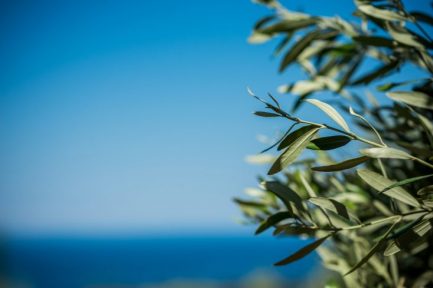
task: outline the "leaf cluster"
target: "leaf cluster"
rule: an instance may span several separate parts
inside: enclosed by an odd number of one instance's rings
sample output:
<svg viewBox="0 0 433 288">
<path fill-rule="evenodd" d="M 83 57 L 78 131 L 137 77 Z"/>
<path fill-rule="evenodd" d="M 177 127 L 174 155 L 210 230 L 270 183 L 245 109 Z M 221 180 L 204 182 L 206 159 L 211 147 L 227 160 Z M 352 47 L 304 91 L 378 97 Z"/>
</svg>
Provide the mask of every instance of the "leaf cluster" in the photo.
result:
<svg viewBox="0 0 433 288">
<path fill-rule="evenodd" d="M 355 0 L 356 10 L 353 15 L 359 20 L 351 22 L 338 17 L 320 17 L 288 10 L 276 1 L 257 1 L 271 9 L 272 14 L 257 22 L 249 39 L 251 43 L 261 43 L 274 39 L 279 39 L 274 55 L 281 57 L 279 71 L 283 72 L 293 65 L 299 66 L 305 73 L 305 79 L 292 82 L 280 87 L 280 92 L 289 94 L 292 98 L 290 110 L 284 109 L 279 101 L 269 93 L 269 100 L 262 99 L 249 90 L 250 94 L 262 103 L 266 110 L 255 112 L 256 116 L 286 121 L 289 129 L 274 144 L 263 151 L 275 150 L 280 154 L 266 158 L 272 160 L 266 177 L 259 177 L 259 189 L 248 189 L 249 200 L 236 199 L 248 222 L 258 224 L 256 235 L 272 229 L 275 236 L 309 237 L 314 239 L 302 249 L 274 264 L 287 266 L 314 251 L 318 252 L 325 267 L 342 276 L 332 281 L 342 287 L 422 287 L 432 281 L 433 269 L 433 238 L 432 234 L 433 214 L 433 64 L 432 52 L 433 42 L 424 26 L 433 25 L 433 17 L 424 12 L 407 11 L 401 1 Z M 300 105 L 311 105 L 330 120 L 322 123 L 313 122 L 296 115 Z M 419 78 L 394 82 L 392 78 L 401 77 L 409 66 L 417 66 Z M 370 92 L 365 96 L 359 95 L 359 87 L 373 88 L 378 100 Z M 336 98 L 332 101 L 319 100 L 323 92 L 331 92 Z M 351 154 L 348 158 L 346 153 L 338 153 L 343 148 Z"/>
</svg>

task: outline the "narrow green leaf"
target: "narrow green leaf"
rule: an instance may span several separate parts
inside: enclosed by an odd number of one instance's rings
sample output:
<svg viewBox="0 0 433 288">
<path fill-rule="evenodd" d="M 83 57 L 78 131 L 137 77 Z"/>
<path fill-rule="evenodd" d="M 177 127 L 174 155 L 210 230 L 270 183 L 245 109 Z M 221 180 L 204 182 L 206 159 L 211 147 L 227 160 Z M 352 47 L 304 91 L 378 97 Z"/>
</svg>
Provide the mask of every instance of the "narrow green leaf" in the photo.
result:
<svg viewBox="0 0 433 288">
<path fill-rule="evenodd" d="M 425 13 L 418 11 L 414 11 L 409 14 L 414 17 L 419 21 L 426 23 L 433 26 L 433 17 Z"/>
<path fill-rule="evenodd" d="M 430 72 L 431 73 L 433 73 L 433 57 L 426 51 L 419 51 L 418 59 L 417 62 L 419 66 L 424 68 Z M 431 49 L 433 44 L 430 44 L 429 47 Z"/>
<path fill-rule="evenodd" d="M 433 208 L 433 200 L 425 199 L 426 200 L 422 200 L 423 205 L 429 208 Z"/>
<path fill-rule="evenodd" d="M 310 168 L 314 171 L 327 172 L 332 172 L 344 170 L 352 168 L 365 162 L 370 159 L 368 157 L 362 156 L 360 157 L 355 158 L 347 160 L 346 160 L 342 162 L 330 165 L 324 166 L 314 167 Z"/>
<path fill-rule="evenodd" d="M 411 84 L 413 83 L 427 80 L 428 79 L 419 78 L 421 79 L 416 79 L 400 82 L 395 82 L 383 84 L 376 87 L 377 90 L 383 92 L 389 91 L 390 90 L 396 87 L 407 86 L 405 85 Z"/>
<path fill-rule="evenodd" d="M 368 125 L 371 129 L 376 135 L 380 142 L 381 143 L 384 145 L 385 145 L 383 141 L 381 136 L 375 127 L 363 116 L 355 112 L 351 106 L 349 108 L 349 112 L 350 114 L 359 118 Z"/>
<path fill-rule="evenodd" d="M 256 115 L 262 117 L 280 117 L 280 115 L 275 113 L 268 112 L 262 111 L 257 111 L 253 113 Z"/>
<path fill-rule="evenodd" d="M 406 21 L 410 20 L 402 14 L 399 13 L 394 11 L 382 9 L 377 8 L 371 5 L 366 4 L 362 3 L 364 4 L 360 4 L 357 8 L 363 13 L 371 17 L 383 20 L 392 21 Z"/>
<path fill-rule="evenodd" d="M 322 197 L 313 197 L 308 200 L 308 201 L 319 207 L 333 212 L 343 217 L 348 220 L 350 220 L 348 211 L 347 210 L 345 206 L 341 203 L 335 200 Z"/>
<path fill-rule="evenodd" d="M 387 187 L 378 193 L 383 193 L 393 188 L 401 186 L 415 182 L 421 180 L 428 178 L 433 176 L 433 174 L 428 174 L 430 175 L 426 175 L 410 178 L 400 181 L 397 182 Z"/>
<path fill-rule="evenodd" d="M 273 9 L 277 7 L 278 6 L 275 0 L 255 0 L 252 2 L 257 3 L 263 5 L 271 9 Z"/>
<path fill-rule="evenodd" d="M 318 67 L 318 75 L 321 75 L 329 77 L 335 75 L 336 69 L 341 62 L 340 63 L 341 59 L 340 57 L 330 55 L 327 60 L 327 61 L 323 63 L 324 64 L 319 66 L 321 67 Z"/>
<path fill-rule="evenodd" d="M 253 31 L 251 35 L 248 38 L 248 43 L 253 44 L 260 44 L 264 43 L 268 41 L 272 38 L 272 35 L 261 33 L 258 31 Z"/>
<path fill-rule="evenodd" d="M 387 240 L 394 239 L 398 238 L 399 237 L 407 232 L 416 225 L 420 223 L 423 219 L 423 217 L 418 217 L 418 218 L 412 221 L 401 226 L 393 231 L 387 238 Z"/>
<path fill-rule="evenodd" d="M 314 136 L 319 130 L 319 127 L 316 127 L 309 130 L 305 133 L 293 141 L 281 155 L 277 159 L 269 170 L 268 175 L 272 175 L 279 172 L 290 164 L 295 161 L 311 140 Z"/>
<path fill-rule="evenodd" d="M 257 208 L 265 208 L 266 206 L 265 204 L 257 202 L 252 201 L 248 201 L 236 198 L 234 198 L 233 201 L 237 203 L 239 205 L 243 206 L 247 206 Z"/>
<path fill-rule="evenodd" d="M 395 92 L 390 92 L 386 93 L 387 96 L 393 100 L 396 101 L 402 102 L 411 106 L 413 106 L 428 109 L 433 110 L 433 97 L 429 95 L 422 92 L 414 91 L 397 91 Z"/>
<path fill-rule="evenodd" d="M 317 197 L 317 196 L 314 190 L 305 178 L 301 172 L 299 176 L 301 181 L 305 189 L 310 197 Z"/>
<path fill-rule="evenodd" d="M 381 92 L 385 92 L 390 90 L 396 86 L 396 83 L 385 83 L 387 84 L 383 84 L 376 87 L 376 91 L 377 90 Z"/>
<path fill-rule="evenodd" d="M 413 157 L 409 154 L 408 153 L 401 150 L 396 149 L 394 148 L 384 147 L 382 148 L 374 148 L 362 149 L 361 148 L 360 153 L 366 156 L 373 158 L 381 158 L 400 159 L 412 159 Z"/>
<path fill-rule="evenodd" d="M 282 235 L 280 234 L 295 236 L 299 237 L 300 235 L 304 235 L 313 236 L 317 229 L 309 226 L 302 226 L 298 225 L 294 226 L 293 224 L 286 224 L 284 225 L 278 225 L 273 232 L 273 236 Z"/>
<path fill-rule="evenodd" d="M 272 38 L 272 34 L 260 32 L 259 29 L 274 19 L 276 18 L 273 14 L 272 16 L 268 16 L 263 18 L 256 22 L 255 26 L 254 24 L 254 29 L 252 33 L 248 39 L 248 42 L 252 44 L 259 44 L 267 41 Z"/>
<path fill-rule="evenodd" d="M 396 144 L 406 149 L 411 153 L 413 153 L 413 155 L 419 155 L 423 157 L 429 158 L 429 157 L 433 156 L 433 150 L 427 146 L 421 146 L 411 143 L 396 140 L 395 143 Z M 433 145 L 433 142 L 431 142 L 432 143 Z"/>
<path fill-rule="evenodd" d="M 272 163 L 274 162 L 275 158 L 273 155 L 267 154 L 260 154 L 256 155 L 250 155 L 245 158 L 246 162 L 252 164 L 256 165 L 260 165 Z"/>
<path fill-rule="evenodd" d="M 313 43 L 310 46 L 305 48 L 302 52 L 297 58 L 298 63 L 299 62 L 310 59 L 310 60 L 315 57 L 319 55 L 317 54 L 323 53 L 324 49 L 328 49 L 329 45 L 330 45 L 328 41 L 317 41 Z"/>
<path fill-rule="evenodd" d="M 275 57 L 279 55 L 290 41 L 293 35 L 293 33 L 286 33 L 286 35 L 279 43 L 275 48 L 274 53 L 273 51 L 273 56 Z"/>
<path fill-rule="evenodd" d="M 344 74 L 339 81 L 339 87 L 337 91 L 336 92 L 340 94 L 350 81 L 364 59 L 364 54 L 362 53 L 355 57 L 351 64 L 347 65 L 347 69 Z"/>
<path fill-rule="evenodd" d="M 296 123 L 293 123 L 280 139 L 272 145 L 260 152 L 260 153 L 264 153 L 270 150 L 276 146 L 284 140 L 285 138 L 298 123 L 294 122 Z"/>
<path fill-rule="evenodd" d="M 272 94 L 268 92 L 269 93 L 267 93 L 270 98 L 271 98 L 274 103 L 278 108 L 279 109 L 281 109 L 280 105 L 278 101 L 276 99 Z"/>
<path fill-rule="evenodd" d="M 265 204 L 259 202 L 251 201 L 247 201 L 240 199 L 236 198 L 232 200 L 238 204 L 238 205 L 242 212 L 249 217 L 256 217 L 262 214 L 262 213 L 266 213 L 268 208 Z"/>
<path fill-rule="evenodd" d="M 271 16 L 267 16 L 262 18 L 256 22 L 254 26 L 254 30 L 257 30 L 261 28 L 265 25 L 276 18 L 275 17 L 274 15 L 269 15 Z"/>
<path fill-rule="evenodd" d="M 322 90 L 326 87 L 324 83 L 322 81 L 314 80 L 299 80 L 301 81 L 296 81 L 295 83 L 288 85 L 284 85 L 279 87 L 279 91 L 282 93 L 291 93 L 295 95 L 307 95 L 313 92 Z"/>
<path fill-rule="evenodd" d="M 386 241 L 386 239 L 391 232 L 392 232 L 394 228 L 398 223 L 398 221 L 392 224 L 390 228 L 386 231 L 384 235 L 382 235 L 381 239 L 375 243 L 375 244 L 365 256 L 354 266 L 347 272 L 343 275 L 345 276 L 350 274 L 367 262 L 376 252 L 382 248 Z"/>
<path fill-rule="evenodd" d="M 280 66 L 279 71 L 281 72 L 285 70 L 288 65 L 289 65 L 296 60 L 296 59 L 305 48 L 308 47 L 313 40 L 320 35 L 320 31 L 312 31 L 304 36 L 304 37 L 297 42 L 291 47 L 282 60 Z"/>
<path fill-rule="evenodd" d="M 433 124 L 429 119 L 422 115 L 418 113 L 416 113 L 416 114 L 419 119 L 421 123 L 421 124 L 426 132 L 430 137 L 433 141 Z"/>
<path fill-rule="evenodd" d="M 270 181 L 268 182 L 264 182 L 264 186 L 267 191 L 271 192 L 277 196 L 285 205 L 287 209 L 291 212 L 292 208 L 291 204 L 293 203 L 297 209 L 301 211 L 305 210 L 303 205 L 302 203 L 302 199 L 297 193 L 287 186 L 280 183 L 281 182 L 275 181 Z"/>
<path fill-rule="evenodd" d="M 312 130 L 317 128 L 319 126 L 313 125 L 306 125 L 294 131 L 289 134 L 282 140 L 277 148 L 277 150 L 281 150 L 287 147 L 291 144 L 297 139 L 306 133 L 307 133 Z"/>
<path fill-rule="evenodd" d="M 424 195 L 433 194 L 433 185 L 429 185 L 425 187 L 424 187 L 417 191 L 417 195 L 424 196 Z"/>
<path fill-rule="evenodd" d="M 340 114 L 330 105 L 319 100 L 315 99 L 308 99 L 304 101 L 306 101 L 314 105 L 320 109 L 324 112 L 340 126 L 345 130 L 345 131 L 350 132 L 350 130 L 346 122 Z"/>
<path fill-rule="evenodd" d="M 384 177 L 378 173 L 365 169 L 358 169 L 357 172 L 361 179 L 374 189 L 379 192 L 396 183 L 396 182 Z M 414 207 L 419 207 L 420 205 L 419 203 L 411 194 L 401 187 L 395 187 L 383 193 L 388 196 L 395 199 Z"/>
<path fill-rule="evenodd" d="M 289 264 L 300 259 L 304 257 L 312 252 L 324 242 L 327 238 L 331 236 L 331 234 L 328 234 L 328 235 L 313 242 L 304 247 L 288 257 L 274 264 L 276 266 L 281 266 Z"/>
<path fill-rule="evenodd" d="M 397 253 L 405 246 L 416 241 L 418 239 L 424 236 L 428 232 L 432 229 L 431 219 L 424 220 L 420 222 L 421 218 L 415 220 L 407 225 L 397 234 L 397 238 L 389 242 L 384 252 L 384 256 L 389 256 L 393 255 Z"/>
<path fill-rule="evenodd" d="M 401 249 L 400 248 L 396 243 L 395 241 L 391 241 L 385 249 L 384 254 L 384 256 L 391 256 L 399 252 L 400 252 Z"/>
<path fill-rule="evenodd" d="M 323 40 L 331 38 L 337 36 L 339 32 L 334 30 L 324 31 L 315 30 L 308 33 L 302 38 L 292 46 L 283 58 L 280 65 L 279 71 L 281 72 L 285 70 L 287 66 L 294 62 L 304 49 L 308 47 L 314 40 Z"/>
<path fill-rule="evenodd" d="M 395 46 L 393 40 L 386 38 L 378 36 L 369 36 L 359 35 L 361 36 L 357 36 L 353 37 L 353 40 L 364 45 L 370 46 L 385 47 L 392 48 Z"/>
<path fill-rule="evenodd" d="M 318 19 L 314 17 L 302 19 L 293 20 L 285 19 L 280 22 L 277 23 L 263 28 L 258 29 L 258 32 L 265 34 L 272 34 L 284 32 L 292 32 L 299 29 L 305 28 L 312 25 L 316 23 Z"/>
<path fill-rule="evenodd" d="M 283 212 L 279 212 L 267 218 L 267 220 L 262 223 L 257 229 L 255 233 L 257 235 L 263 232 L 269 228 L 275 225 L 283 220 L 290 218 L 293 216 L 291 212 L 285 211 Z"/>
<path fill-rule="evenodd" d="M 351 85 L 359 85 L 361 84 L 366 85 L 370 83 L 375 80 L 377 80 L 384 77 L 385 76 L 390 72 L 398 67 L 399 63 L 399 61 L 394 61 L 387 63 L 361 76 L 357 79 L 352 82 Z"/>
<path fill-rule="evenodd" d="M 386 28 L 393 39 L 402 44 L 422 50 L 426 50 L 426 48 L 423 44 L 421 38 L 418 36 L 412 33 L 403 27 L 402 26 L 393 24 L 388 22 L 387 24 L 386 22 Z"/>
<path fill-rule="evenodd" d="M 424 236 L 428 231 L 432 229 L 432 221 L 431 219 L 427 219 L 425 220 L 414 227 L 414 232 L 420 237 Z"/>
<path fill-rule="evenodd" d="M 429 271 L 426 271 L 419 276 L 413 284 L 412 287 L 427 287 L 432 284 L 433 275 L 433 271 L 431 270 L 427 270 Z"/>
<path fill-rule="evenodd" d="M 312 140 L 307 147 L 308 149 L 317 150 L 330 150 L 338 148 L 343 146 L 350 142 L 352 139 L 346 136 L 342 136 L 338 135 L 339 136 L 333 136 L 317 138 Z"/>
</svg>

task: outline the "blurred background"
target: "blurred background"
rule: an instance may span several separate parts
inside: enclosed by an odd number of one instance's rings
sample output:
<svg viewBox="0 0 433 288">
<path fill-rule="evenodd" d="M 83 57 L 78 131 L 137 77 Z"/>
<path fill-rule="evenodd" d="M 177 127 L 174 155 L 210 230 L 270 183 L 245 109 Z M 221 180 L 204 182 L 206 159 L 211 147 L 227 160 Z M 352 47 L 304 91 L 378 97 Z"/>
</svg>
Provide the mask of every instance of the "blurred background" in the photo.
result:
<svg viewBox="0 0 433 288">
<path fill-rule="evenodd" d="M 196 287 L 280 287 L 289 284 L 303 287 L 321 275 L 314 254 L 291 266 L 275 269 L 271 264 L 305 244 L 299 239 L 273 239 L 269 236 L 253 237 L 254 227 L 240 225 L 241 214 L 231 200 L 245 189 L 256 185 L 256 176 L 264 171 L 263 167 L 249 165 L 244 158 L 263 149 L 263 144 L 257 141 L 257 135 L 282 128 L 276 124 L 253 117 L 252 113 L 259 105 L 246 95 L 246 87 L 250 86 L 258 94 L 273 92 L 290 77 L 302 78 L 297 69 L 283 75 L 277 75 L 277 60 L 270 57 L 274 43 L 257 46 L 250 46 L 246 40 L 255 21 L 270 12 L 248 0 L 224 1 L 160 1 L 156 0 L 24 1 L 1 1 L 0 14 L 0 234 L 0 287 Z M 352 1 L 283 1 L 289 8 L 314 14 L 350 16 L 354 6 Z"/>
</svg>

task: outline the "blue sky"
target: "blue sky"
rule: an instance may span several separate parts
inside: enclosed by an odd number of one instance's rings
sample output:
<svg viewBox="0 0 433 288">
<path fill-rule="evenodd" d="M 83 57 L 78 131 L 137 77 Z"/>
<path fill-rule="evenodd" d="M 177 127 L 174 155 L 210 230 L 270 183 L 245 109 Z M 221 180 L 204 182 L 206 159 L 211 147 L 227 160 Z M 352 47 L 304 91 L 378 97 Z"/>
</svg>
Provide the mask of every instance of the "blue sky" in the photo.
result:
<svg viewBox="0 0 433 288">
<path fill-rule="evenodd" d="M 273 44 L 253 46 L 245 42 L 255 21 L 269 11 L 247 0 L 229 1 L 80 1 L 17 1 L 2 2 L 0 11 L 0 64 L 0 138 L 0 231 L 8 233 L 148 233 L 158 231 L 238 231 L 238 225 L 233 220 L 241 215 L 231 201 L 232 196 L 240 195 L 245 187 L 255 185 L 255 176 L 265 169 L 244 163 L 244 157 L 264 148 L 255 138 L 260 133 L 270 134 L 282 125 L 253 117 L 251 113 L 261 106 L 247 96 L 245 87 L 250 86 L 258 93 L 272 92 L 289 77 L 299 77 L 297 73 L 277 75 L 277 61 L 270 58 Z M 291 8 L 326 15 L 349 14 L 353 7 L 352 1 L 335 1 L 300 2 Z"/>
</svg>

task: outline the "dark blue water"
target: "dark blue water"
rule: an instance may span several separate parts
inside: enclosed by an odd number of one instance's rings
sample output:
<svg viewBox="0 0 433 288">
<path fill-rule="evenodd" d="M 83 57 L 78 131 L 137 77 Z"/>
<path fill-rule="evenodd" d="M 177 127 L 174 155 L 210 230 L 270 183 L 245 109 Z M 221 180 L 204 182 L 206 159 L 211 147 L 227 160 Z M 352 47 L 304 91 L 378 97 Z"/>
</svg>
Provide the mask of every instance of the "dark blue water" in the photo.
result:
<svg viewBox="0 0 433 288">
<path fill-rule="evenodd" d="M 56 287 L 71 288 L 105 284 L 136 285 L 147 283 L 159 283 L 175 279 L 208 279 L 224 283 L 233 283 L 260 268 L 276 273 L 285 279 L 298 282 L 306 278 L 314 269 L 317 255 L 312 255 L 293 265 L 279 268 L 271 267 L 274 263 L 307 243 L 292 239 L 276 239 L 268 237 L 241 236 L 243 237 L 185 237 L 87 238 L 70 238 L 18 239 L 3 241 L 2 250 L 2 276 L 12 283 L 22 283 L 29 287 L 41 287 L 45 288 Z"/>
</svg>

